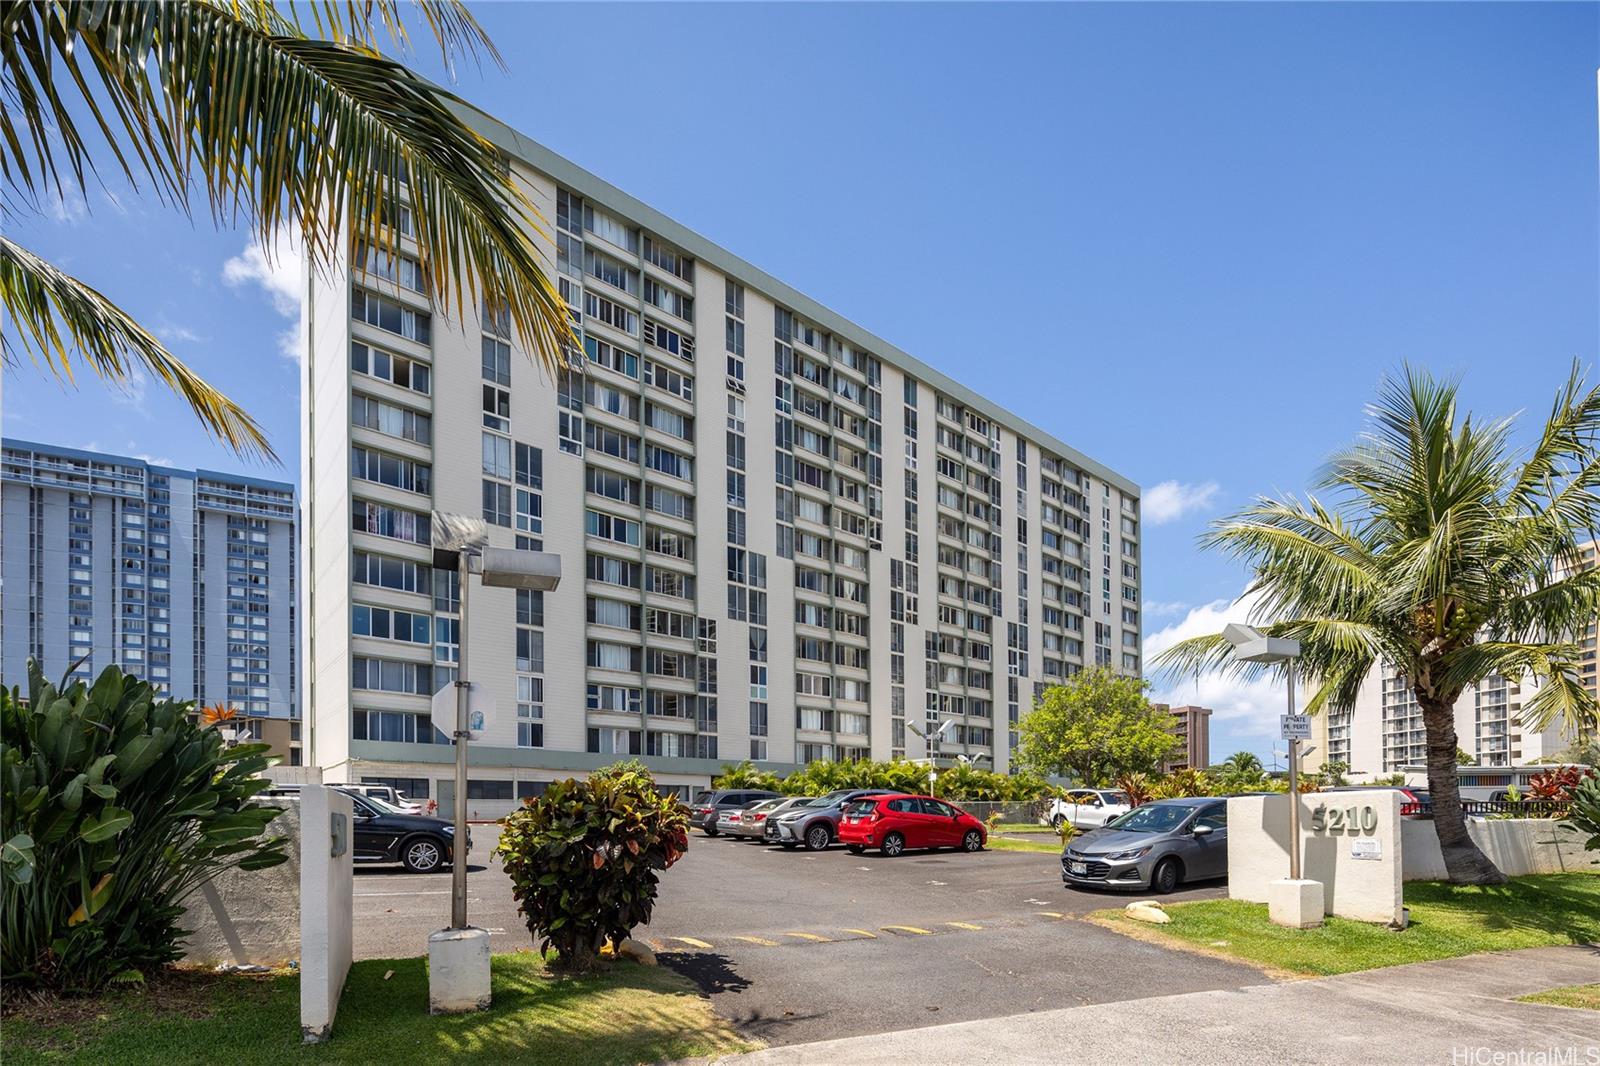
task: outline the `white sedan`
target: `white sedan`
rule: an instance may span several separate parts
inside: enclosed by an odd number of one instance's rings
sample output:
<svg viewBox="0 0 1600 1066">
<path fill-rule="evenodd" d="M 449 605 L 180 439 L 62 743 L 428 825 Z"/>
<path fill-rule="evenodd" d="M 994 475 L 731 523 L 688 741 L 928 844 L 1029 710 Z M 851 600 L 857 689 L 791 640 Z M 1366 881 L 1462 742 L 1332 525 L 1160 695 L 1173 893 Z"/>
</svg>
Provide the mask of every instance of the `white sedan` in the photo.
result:
<svg viewBox="0 0 1600 1066">
<path fill-rule="evenodd" d="M 1084 789 L 1072 789 L 1063 797 L 1055 800 L 1045 814 L 1045 820 L 1053 827 L 1058 829 L 1065 822 L 1081 830 L 1098 828 L 1131 809 L 1127 794 L 1114 790 Z"/>
</svg>

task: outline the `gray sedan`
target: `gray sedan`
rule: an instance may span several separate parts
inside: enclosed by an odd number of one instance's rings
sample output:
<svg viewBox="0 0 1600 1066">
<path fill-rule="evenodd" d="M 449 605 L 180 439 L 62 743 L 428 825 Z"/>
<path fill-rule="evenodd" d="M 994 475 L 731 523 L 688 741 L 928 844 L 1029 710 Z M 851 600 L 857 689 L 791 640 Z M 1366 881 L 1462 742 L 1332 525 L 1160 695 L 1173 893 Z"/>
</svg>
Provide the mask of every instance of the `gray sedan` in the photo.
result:
<svg viewBox="0 0 1600 1066">
<path fill-rule="evenodd" d="M 1210 798 L 1182 798 L 1145 803 L 1103 827 L 1073 839 L 1065 848 L 1061 859 L 1063 883 L 1076 887 L 1103 886 L 1149 889 L 1158 893 L 1170 893 L 1182 882 L 1227 876 L 1227 800 Z"/>
</svg>

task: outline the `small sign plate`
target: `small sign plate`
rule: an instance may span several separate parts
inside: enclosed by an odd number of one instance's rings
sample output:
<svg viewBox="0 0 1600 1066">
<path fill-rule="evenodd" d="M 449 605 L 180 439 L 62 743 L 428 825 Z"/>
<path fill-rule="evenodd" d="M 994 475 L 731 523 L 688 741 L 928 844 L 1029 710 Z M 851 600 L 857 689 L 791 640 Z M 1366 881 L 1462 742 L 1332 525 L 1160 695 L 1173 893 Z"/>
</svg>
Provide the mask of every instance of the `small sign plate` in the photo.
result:
<svg viewBox="0 0 1600 1066">
<path fill-rule="evenodd" d="M 1311 740 L 1311 723 L 1308 716 L 1300 715 L 1280 715 L 1280 737 L 1284 740 Z"/>
<path fill-rule="evenodd" d="M 1363 860 L 1382 861 L 1382 844 L 1381 840 L 1369 838 L 1351 840 L 1350 845 L 1351 858 L 1357 860 Z"/>
</svg>

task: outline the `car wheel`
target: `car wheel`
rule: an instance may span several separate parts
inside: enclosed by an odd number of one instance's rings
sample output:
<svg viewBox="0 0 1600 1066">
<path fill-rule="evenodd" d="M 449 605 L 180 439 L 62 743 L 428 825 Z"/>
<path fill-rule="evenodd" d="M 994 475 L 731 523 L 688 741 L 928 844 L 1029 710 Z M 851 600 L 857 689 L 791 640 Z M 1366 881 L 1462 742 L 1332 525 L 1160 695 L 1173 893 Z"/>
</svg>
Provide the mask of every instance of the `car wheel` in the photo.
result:
<svg viewBox="0 0 1600 1066">
<path fill-rule="evenodd" d="M 706 836 L 714 838 L 720 835 L 719 834 L 718 830 L 713 827 L 707 827 L 702 830 Z"/>
<path fill-rule="evenodd" d="M 1051 819 L 1050 824 L 1053 829 L 1059 832 L 1065 820 L 1064 816 L 1058 812 Z"/>
<path fill-rule="evenodd" d="M 897 832 L 888 834 L 884 839 L 881 846 L 881 853 L 887 857 L 894 857 L 899 855 L 903 852 L 905 845 L 904 837 Z"/>
<path fill-rule="evenodd" d="M 965 835 L 963 839 L 963 845 L 964 850 L 970 853 L 979 851 L 982 847 L 982 841 L 981 834 L 976 830 L 969 830 Z"/>
<path fill-rule="evenodd" d="M 852 844 L 846 845 L 848 852 L 856 856 L 864 853 L 865 849 L 864 845 Z"/>
<path fill-rule="evenodd" d="M 444 852 L 438 843 L 428 838 L 415 838 L 407 843 L 402 854 L 402 861 L 407 870 L 414 873 L 429 873 L 438 869 L 444 864 Z"/>
<path fill-rule="evenodd" d="M 827 827 L 823 825 L 816 825 L 807 830 L 805 838 L 805 844 L 808 850 L 815 851 L 825 850 L 830 841 L 831 835 Z"/>
<path fill-rule="evenodd" d="M 1162 860 L 1156 865 L 1151 878 L 1151 890 L 1159 894 L 1165 894 L 1170 893 L 1176 889 L 1180 880 L 1180 873 L 1178 861 L 1170 857 Z"/>
</svg>

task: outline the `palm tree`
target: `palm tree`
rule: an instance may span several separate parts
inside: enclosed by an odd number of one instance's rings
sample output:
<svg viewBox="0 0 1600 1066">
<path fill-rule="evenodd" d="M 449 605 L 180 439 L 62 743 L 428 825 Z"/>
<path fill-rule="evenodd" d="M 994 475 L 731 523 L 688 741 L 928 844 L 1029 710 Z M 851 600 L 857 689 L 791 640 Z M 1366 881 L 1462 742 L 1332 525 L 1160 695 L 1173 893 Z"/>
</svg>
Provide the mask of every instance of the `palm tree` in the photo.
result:
<svg viewBox="0 0 1600 1066">
<path fill-rule="evenodd" d="M 323 268 L 358 245 L 391 248 L 395 237 L 382 220 L 403 185 L 419 247 L 444 307 L 482 300 L 508 313 L 534 359 L 549 370 L 561 366 L 574 334 L 529 233 L 541 231 L 541 219 L 494 147 L 462 121 L 465 103 L 377 51 L 380 36 L 403 50 L 409 40 L 395 0 L 320 0 L 281 6 L 269 0 L 123 0 L 117 3 L 0 0 L 0 163 L 7 189 L 6 209 L 86 193 L 101 169 L 119 169 L 137 189 L 144 182 L 161 200 L 190 214 L 199 189 L 216 221 L 245 218 L 266 248 L 280 227 L 298 227 L 312 271 Z M 69 383 L 80 366 L 110 382 L 126 384 L 141 366 L 184 398 L 210 433 L 241 455 L 273 456 L 262 429 L 240 406 L 217 391 L 109 298 L 0 235 L 0 292 L 16 326 L 5 331 L 2 356 L 8 369 L 28 357 L 46 373 Z M 419 0 L 417 8 L 448 62 L 458 53 L 500 55 L 460 0 Z"/>
<path fill-rule="evenodd" d="M 1201 542 L 1249 564 L 1259 619 L 1269 633 L 1301 641 L 1303 669 L 1312 680 L 1307 712 L 1352 709 L 1363 680 L 1380 659 L 1406 678 L 1423 714 L 1435 827 L 1451 882 L 1500 883 L 1506 878 L 1470 839 L 1461 815 L 1452 706 L 1466 688 L 1495 675 L 1538 682 L 1520 715 L 1523 727 L 1539 731 L 1558 721 L 1575 730 L 1594 728 L 1597 704 L 1578 679 L 1576 639 L 1600 612 L 1600 570 L 1581 569 L 1579 548 L 1600 526 L 1600 389 L 1589 388 L 1575 365 L 1532 448 L 1518 450 L 1510 440 L 1514 419 L 1481 422 L 1457 411 L 1458 385 L 1408 367 L 1400 378 L 1386 378 L 1363 439 L 1331 459 L 1317 487 L 1333 491 L 1336 501 L 1261 498 L 1251 507 L 1214 525 Z M 1259 677 L 1263 668 L 1236 663 L 1221 634 L 1185 640 L 1160 656 L 1157 666 L 1170 671 L 1221 669 Z"/>
<path fill-rule="evenodd" d="M 1224 776 L 1242 779 L 1252 779 L 1259 778 L 1265 770 L 1259 757 L 1250 752 L 1240 751 L 1229 756 L 1221 765 L 1220 769 Z"/>
</svg>

